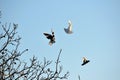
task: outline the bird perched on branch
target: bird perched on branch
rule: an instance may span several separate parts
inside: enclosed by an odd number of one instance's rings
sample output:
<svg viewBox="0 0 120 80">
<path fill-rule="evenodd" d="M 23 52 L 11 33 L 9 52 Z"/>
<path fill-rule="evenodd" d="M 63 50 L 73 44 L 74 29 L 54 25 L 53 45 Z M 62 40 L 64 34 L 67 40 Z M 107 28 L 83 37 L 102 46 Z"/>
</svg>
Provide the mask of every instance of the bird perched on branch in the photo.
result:
<svg viewBox="0 0 120 80">
<path fill-rule="evenodd" d="M 83 63 L 81 64 L 82 66 L 88 63 L 89 62 L 91 61 L 89 60 L 87 60 L 84 56 L 83 58 Z"/>
<path fill-rule="evenodd" d="M 68 24 L 68 28 L 64 28 L 64 31 L 68 34 L 72 34 L 73 33 L 72 30 L 72 23 L 69 19 Z"/>
<path fill-rule="evenodd" d="M 55 44 L 55 36 L 53 30 L 52 32 L 52 28 L 51 30 L 52 34 L 44 33 L 43 33 L 46 37 L 46 38 L 50 40 L 49 43 L 50 47 L 54 42 Z"/>
</svg>

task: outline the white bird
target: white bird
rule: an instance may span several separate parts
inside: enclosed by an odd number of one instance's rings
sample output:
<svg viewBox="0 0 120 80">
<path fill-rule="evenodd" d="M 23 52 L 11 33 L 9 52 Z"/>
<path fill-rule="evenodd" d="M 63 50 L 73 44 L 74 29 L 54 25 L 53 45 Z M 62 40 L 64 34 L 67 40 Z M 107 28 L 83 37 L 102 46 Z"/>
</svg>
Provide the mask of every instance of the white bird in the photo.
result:
<svg viewBox="0 0 120 80">
<path fill-rule="evenodd" d="M 72 30 L 72 23 L 69 19 L 68 24 L 68 28 L 64 28 L 65 32 L 68 34 L 72 34 L 73 33 Z"/>
</svg>

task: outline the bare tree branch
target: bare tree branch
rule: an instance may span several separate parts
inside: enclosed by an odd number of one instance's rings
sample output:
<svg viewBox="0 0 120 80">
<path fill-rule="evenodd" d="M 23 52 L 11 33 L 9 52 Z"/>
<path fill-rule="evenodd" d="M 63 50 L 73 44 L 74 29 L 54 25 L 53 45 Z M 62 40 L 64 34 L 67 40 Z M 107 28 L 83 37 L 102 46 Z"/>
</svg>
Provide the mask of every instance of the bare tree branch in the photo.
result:
<svg viewBox="0 0 120 80">
<path fill-rule="evenodd" d="M 1 43 L 0 48 L 0 80 L 52 80 L 63 79 L 67 79 L 69 72 L 67 72 L 61 76 L 63 67 L 59 65 L 60 63 L 60 55 L 62 51 L 62 48 L 59 53 L 59 54 L 55 63 L 55 70 L 52 70 L 52 68 L 47 68 L 51 65 L 52 61 L 48 60 L 47 61 L 45 57 L 43 61 L 44 62 L 39 62 L 37 58 L 34 56 L 30 59 L 29 63 L 31 64 L 28 64 L 28 62 L 22 62 L 22 60 L 20 60 L 20 56 L 22 56 L 26 51 L 27 53 L 28 49 L 22 50 L 24 51 L 19 51 L 20 39 L 22 39 L 18 36 L 16 36 L 17 32 L 17 28 L 18 24 L 14 24 L 14 22 L 11 28 L 11 24 L 7 25 L 7 24 L 1 26 L 3 31 L 0 35 L 0 45 Z"/>
<path fill-rule="evenodd" d="M 78 75 L 78 79 L 80 80 L 80 75 Z"/>
</svg>

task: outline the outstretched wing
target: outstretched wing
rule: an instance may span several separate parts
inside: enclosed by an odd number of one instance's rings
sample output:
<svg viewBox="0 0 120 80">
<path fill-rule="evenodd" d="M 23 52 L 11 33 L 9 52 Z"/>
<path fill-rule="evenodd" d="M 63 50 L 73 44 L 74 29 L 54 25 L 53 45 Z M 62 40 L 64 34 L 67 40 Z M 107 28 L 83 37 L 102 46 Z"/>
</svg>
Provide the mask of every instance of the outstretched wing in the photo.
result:
<svg viewBox="0 0 120 80">
<path fill-rule="evenodd" d="M 69 19 L 68 23 L 69 25 L 68 26 L 68 30 L 71 31 L 72 31 L 72 23 Z"/>
<path fill-rule="evenodd" d="M 47 39 L 51 39 L 52 35 L 47 33 L 43 33 L 46 37 Z"/>
</svg>

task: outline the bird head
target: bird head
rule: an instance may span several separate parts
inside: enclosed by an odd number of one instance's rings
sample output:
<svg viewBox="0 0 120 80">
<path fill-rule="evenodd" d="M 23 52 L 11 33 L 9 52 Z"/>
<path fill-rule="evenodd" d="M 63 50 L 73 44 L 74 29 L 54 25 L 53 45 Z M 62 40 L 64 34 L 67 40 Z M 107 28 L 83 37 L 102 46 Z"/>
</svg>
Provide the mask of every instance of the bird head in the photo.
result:
<svg viewBox="0 0 120 80">
<path fill-rule="evenodd" d="M 54 34 L 53 29 L 51 29 L 52 34 Z"/>
</svg>

